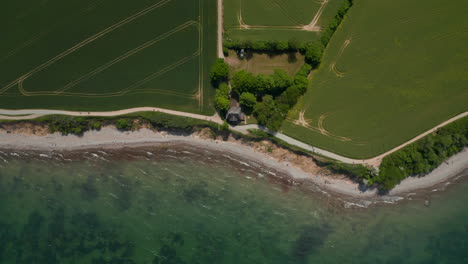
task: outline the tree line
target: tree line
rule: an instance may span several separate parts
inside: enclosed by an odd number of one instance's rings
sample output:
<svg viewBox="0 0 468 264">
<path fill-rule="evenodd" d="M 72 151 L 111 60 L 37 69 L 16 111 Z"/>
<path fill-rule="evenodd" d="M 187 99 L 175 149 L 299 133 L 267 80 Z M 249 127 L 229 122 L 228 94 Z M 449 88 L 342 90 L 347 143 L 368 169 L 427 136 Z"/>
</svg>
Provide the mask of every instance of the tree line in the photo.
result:
<svg viewBox="0 0 468 264">
<path fill-rule="evenodd" d="M 229 67 L 222 59 L 218 59 L 211 69 L 210 75 L 213 85 L 217 88 L 215 96 L 215 107 L 224 115 L 228 110 L 230 106 L 230 97 L 233 96 L 238 99 L 245 113 L 254 115 L 260 125 L 263 125 L 272 130 L 278 130 L 286 117 L 288 112 L 296 103 L 299 98 L 307 91 L 308 83 L 307 77 L 312 70 L 320 65 L 322 56 L 325 48 L 347 12 L 353 3 L 353 0 L 346 0 L 327 28 L 323 32 L 319 40 L 314 42 L 302 42 L 295 38 L 285 41 L 263 40 L 265 41 L 239 41 L 226 39 L 224 42 L 224 50 L 226 54 L 229 49 L 245 49 L 260 52 L 299 52 L 305 56 L 305 63 L 297 74 L 293 77 L 289 76 L 284 70 L 277 70 L 271 75 L 258 74 L 256 76 L 246 71 L 242 70 L 234 74 L 230 80 L 229 76 Z M 232 87 L 227 86 L 229 81 Z"/>
<path fill-rule="evenodd" d="M 313 68 L 313 64 L 305 63 L 293 78 L 285 71 L 281 69 L 275 70 L 273 74 L 269 75 L 261 74 L 255 75 L 244 70 L 237 72 L 229 80 L 229 67 L 222 59 L 218 59 L 211 69 L 210 77 L 215 87 L 217 87 L 215 95 L 215 106 L 223 117 L 230 107 L 230 98 L 233 97 L 239 101 L 244 112 L 249 115 L 252 114 L 257 120 L 259 124 L 267 127 L 272 130 L 278 130 L 286 117 L 289 110 L 295 105 L 297 101 L 307 90 L 309 82 L 307 77 Z M 231 88 L 227 85 L 230 80 Z"/>
<path fill-rule="evenodd" d="M 468 118 L 463 118 L 452 123 L 444 127 L 416 142 L 404 148 L 385 157 L 382 162 L 378 176 L 368 179 L 369 184 L 378 184 L 384 190 L 390 190 L 402 180 L 410 176 L 421 176 L 430 172 L 441 164 L 451 156 L 461 151 L 468 146 Z"/>
</svg>

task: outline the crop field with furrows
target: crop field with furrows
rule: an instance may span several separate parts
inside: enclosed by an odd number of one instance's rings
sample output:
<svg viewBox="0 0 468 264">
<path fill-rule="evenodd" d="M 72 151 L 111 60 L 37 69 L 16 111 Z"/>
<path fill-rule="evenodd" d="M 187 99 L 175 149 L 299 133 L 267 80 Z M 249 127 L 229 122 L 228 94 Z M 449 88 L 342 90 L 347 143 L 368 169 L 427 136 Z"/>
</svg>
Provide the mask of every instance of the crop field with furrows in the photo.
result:
<svg viewBox="0 0 468 264">
<path fill-rule="evenodd" d="M 424 2 L 400 0 L 359 0 L 351 9 L 329 44 L 320 67 L 313 75 L 310 88 L 282 128 L 285 133 L 304 142 L 347 156 L 357 158 L 367 158 L 383 153 L 405 142 L 468 109 L 468 18 L 466 14 L 468 2 L 464 0 L 445 1 L 441 0 L 429 0 Z"/>
<path fill-rule="evenodd" d="M 320 31 L 329 24 L 344 0 L 240 0 L 224 0 L 224 16 L 225 38 L 239 40 L 271 40 L 286 41 L 294 37 L 303 41 L 315 41 L 320 35 Z"/>
<path fill-rule="evenodd" d="M 21 2 L 11 0 L 0 12 L 0 28 L 4 35 L 0 44 L 0 109 L 18 109 L 39 108 L 92 111 L 122 109 L 141 106 L 151 106 L 198 113 L 212 114 L 214 110 L 212 103 L 213 90 L 209 78 L 209 70 L 216 57 L 216 0 L 137 0 L 133 1 L 117 0 L 70 0 L 65 2 L 57 0 L 43 1 L 26 0 Z"/>
</svg>

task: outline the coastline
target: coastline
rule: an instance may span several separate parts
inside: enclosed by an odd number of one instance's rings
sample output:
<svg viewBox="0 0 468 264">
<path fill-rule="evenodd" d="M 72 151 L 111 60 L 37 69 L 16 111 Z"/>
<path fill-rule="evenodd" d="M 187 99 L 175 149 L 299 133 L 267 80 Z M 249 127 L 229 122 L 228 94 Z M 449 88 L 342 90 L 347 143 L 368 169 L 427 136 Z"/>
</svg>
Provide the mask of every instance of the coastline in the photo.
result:
<svg viewBox="0 0 468 264">
<path fill-rule="evenodd" d="M 145 128 L 136 131 L 122 132 L 111 126 L 103 128 L 99 131 L 88 131 L 82 136 L 68 135 L 64 136 L 59 133 L 49 134 L 44 130 L 10 131 L 0 130 L 0 149 L 23 150 L 68 151 L 88 149 L 116 149 L 146 147 L 163 144 L 184 144 L 229 154 L 258 163 L 289 176 L 296 181 L 306 181 L 312 183 L 318 191 L 334 196 L 355 199 L 374 199 L 385 202 L 401 200 L 403 195 L 411 195 L 416 191 L 430 188 L 454 178 L 468 168 L 468 148 L 449 159 L 431 173 L 423 177 L 411 177 L 404 180 L 386 195 L 379 195 L 376 189 L 361 190 L 359 184 L 343 175 L 332 174 L 325 172 L 313 162 L 311 158 L 299 157 L 304 160 L 297 162 L 298 156 L 283 149 L 276 149 L 270 152 L 260 148 L 259 145 L 251 146 L 235 140 L 211 139 L 201 133 L 182 135 L 174 135 L 164 131 L 160 132 Z"/>
</svg>

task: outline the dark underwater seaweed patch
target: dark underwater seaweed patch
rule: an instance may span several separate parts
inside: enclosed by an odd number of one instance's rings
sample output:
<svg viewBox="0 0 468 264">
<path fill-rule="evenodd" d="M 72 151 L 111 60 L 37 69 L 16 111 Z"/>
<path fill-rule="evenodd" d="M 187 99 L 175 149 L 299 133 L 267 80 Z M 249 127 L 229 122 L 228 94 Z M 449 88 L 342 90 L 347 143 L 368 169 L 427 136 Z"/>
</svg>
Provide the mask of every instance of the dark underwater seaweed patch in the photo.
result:
<svg viewBox="0 0 468 264">
<path fill-rule="evenodd" d="M 97 190 L 96 183 L 96 176 L 94 175 L 88 175 L 86 181 L 79 186 L 80 191 L 81 195 L 82 198 L 88 201 L 93 201 L 97 199 L 99 195 L 98 188 Z"/>
<path fill-rule="evenodd" d="M 312 253 L 319 249 L 324 243 L 330 231 L 328 226 L 319 227 L 317 226 L 305 226 L 301 231 L 298 238 L 295 242 L 292 250 L 292 254 L 294 258 L 300 263 L 307 263 L 307 257 Z"/>
</svg>

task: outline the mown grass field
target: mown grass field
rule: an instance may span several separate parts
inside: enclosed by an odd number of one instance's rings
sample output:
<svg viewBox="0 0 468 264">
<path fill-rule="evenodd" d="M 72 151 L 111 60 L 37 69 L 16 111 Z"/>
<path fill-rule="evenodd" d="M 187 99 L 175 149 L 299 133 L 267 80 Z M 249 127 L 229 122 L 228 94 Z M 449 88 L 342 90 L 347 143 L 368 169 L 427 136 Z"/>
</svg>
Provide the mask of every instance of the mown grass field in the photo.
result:
<svg viewBox="0 0 468 264">
<path fill-rule="evenodd" d="M 294 37 L 303 41 L 311 41 L 315 40 L 320 36 L 320 32 L 307 31 L 300 29 L 302 26 L 310 24 L 319 12 L 317 26 L 322 27 L 326 27 L 336 13 L 344 0 L 330 0 L 325 3 L 321 9 L 323 1 L 295 0 L 224 0 L 224 18 L 225 38 L 239 40 L 271 40 L 286 41 Z M 249 29 L 242 28 L 242 24 L 249 26 Z"/>
<path fill-rule="evenodd" d="M 39 108 L 75 110 L 114 110 L 140 106 L 152 106 L 199 113 L 212 114 L 214 110 L 212 101 L 213 91 L 209 78 L 209 70 L 216 57 L 216 0 L 137 0 L 133 1 L 117 0 L 70 0 L 65 2 L 57 0 L 41 1 L 9 1 L 0 12 L 0 29 L 4 34 L 0 43 L 0 108 L 13 109 Z"/>
<path fill-rule="evenodd" d="M 295 53 L 293 52 L 280 54 L 266 53 L 261 53 L 247 52 L 246 58 L 240 59 L 236 52 L 232 50 L 229 51 L 229 56 L 224 59 L 229 64 L 231 72 L 231 77 L 236 72 L 241 70 L 245 70 L 250 72 L 254 74 L 263 74 L 268 75 L 273 74 L 276 69 L 282 69 L 286 71 L 289 75 L 294 76 L 300 69 L 303 65 L 305 60 L 303 55 L 297 52 Z"/>
<path fill-rule="evenodd" d="M 468 18 L 466 14 L 468 2 L 461 0 L 446 1 L 438 0 L 430 0 L 423 2 L 399 0 L 389 1 L 359 0 L 350 10 L 342 25 L 333 36 L 319 69 L 313 76 L 310 89 L 283 127 L 283 132 L 304 142 L 347 156 L 357 158 L 366 158 L 378 155 L 402 143 L 460 113 L 468 110 Z"/>
</svg>

